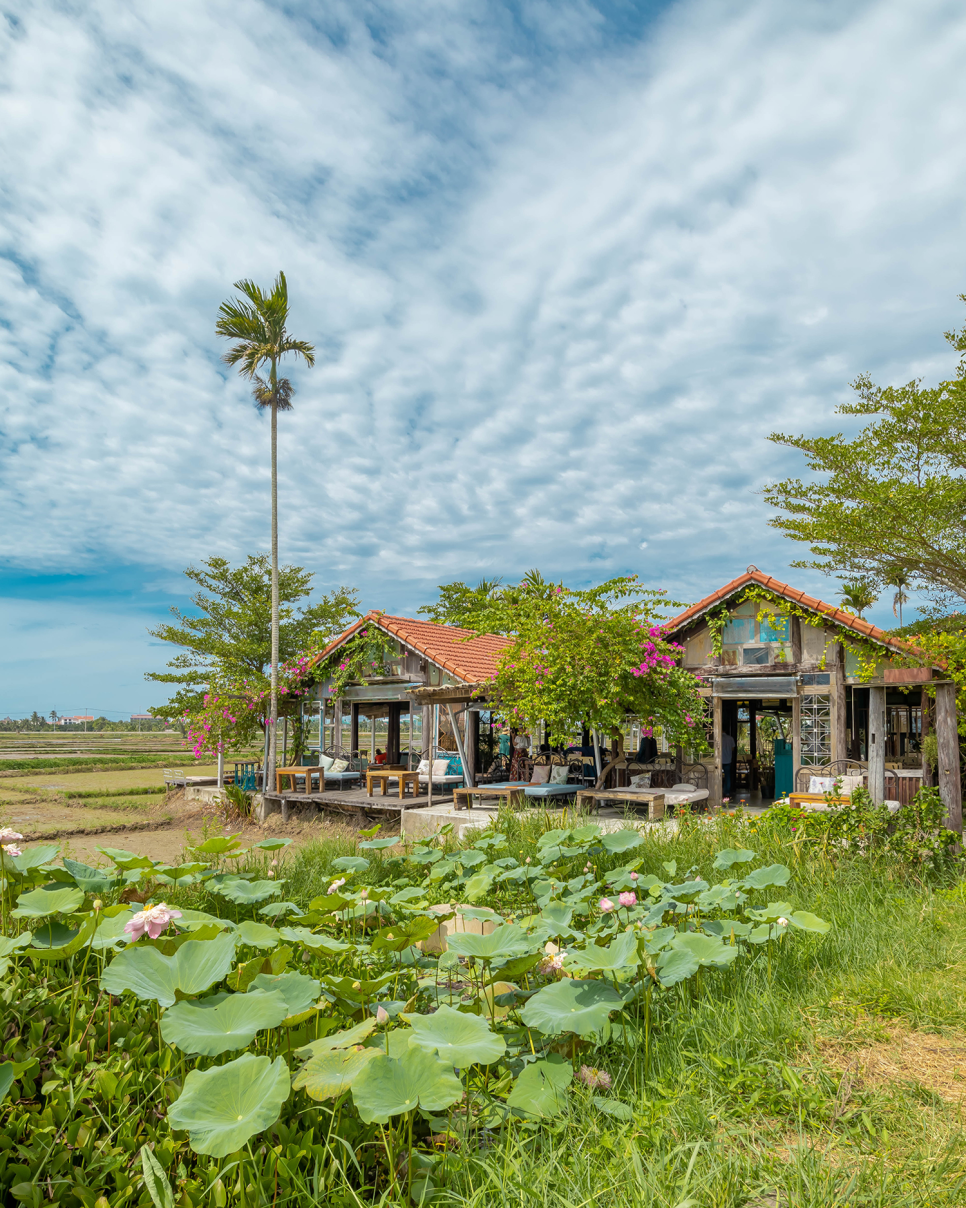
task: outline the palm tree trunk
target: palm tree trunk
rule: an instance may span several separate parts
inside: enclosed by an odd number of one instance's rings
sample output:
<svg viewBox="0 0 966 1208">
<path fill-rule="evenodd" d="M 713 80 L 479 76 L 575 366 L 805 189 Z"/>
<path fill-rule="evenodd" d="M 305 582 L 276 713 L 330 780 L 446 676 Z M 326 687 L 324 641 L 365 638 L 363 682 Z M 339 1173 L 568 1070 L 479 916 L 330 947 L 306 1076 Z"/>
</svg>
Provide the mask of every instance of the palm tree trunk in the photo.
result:
<svg viewBox="0 0 966 1208">
<path fill-rule="evenodd" d="M 271 591 L 271 653 L 270 686 L 269 752 L 264 785 L 271 792 L 274 788 L 274 775 L 276 764 L 276 738 L 278 707 L 279 614 L 278 530 L 277 469 L 277 407 L 273 399 L 271 410 L 271 561 L 272 570 Z"/>
</svg>

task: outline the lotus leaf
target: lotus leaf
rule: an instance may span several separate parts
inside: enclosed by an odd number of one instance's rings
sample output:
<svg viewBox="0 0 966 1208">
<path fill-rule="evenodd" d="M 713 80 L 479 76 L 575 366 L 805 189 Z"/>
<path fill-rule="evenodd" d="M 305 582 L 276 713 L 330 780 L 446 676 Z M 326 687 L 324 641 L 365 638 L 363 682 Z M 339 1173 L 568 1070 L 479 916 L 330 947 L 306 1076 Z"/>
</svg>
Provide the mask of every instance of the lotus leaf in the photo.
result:
<svg viewBox="0 0 966 1208">
<path fill-rule="evenodd" d="M 70 958 L 90 943 L 95 931 L 96 921 L 95 916 L 88 916 L 75 931 L 71 929 L 65 937 L 59 924 L 50 924 L 34 932 L 30 955 L 39 960 L 64 960 Z"/>
<path fill-rule="evenodd" d="M 212 891 L 226 898 L 236 904 L 256 904 L 280 893 L 284 882 L 272 880 L 249 881 L 241 878 L 230 877 L 216 885 L 212 885 Z"/>
<path fill-rule="evenodd" d="M 357 872 L 363 871 L 369 867 L 369 862 L 365 857 L 357 856 L 347 856 L 337 858 L 332 862 L 332 866 L 340 871 Z"/>
<path fill-rule="evenodd" d="M 293 1088 L 297 1090 L 304 1089 L 311 1098 L 321 1100 L 338 1097 L 351 1088 L 360 1074 L 370 1062 L 381 1055 L 379 1049 L 371 1048 L 352 1047 L 348 1048 L 334 1048 L 311 1058 L 295 1078 Z"/>
<path fill-rule="evenodd" d="M 31 941 L 31 933 L 27 931 L 18 936 L 0 936 L 0 975 L 6 972 L 11 963 L 11 957 L 14 952 L 27 946 Z"/>
<path fill-rule="evenodd" d="M 411 886 L 399 890 L 388 899 L 391 905 L 409 905 L 422 900 L 426 899 L 426 890 L 420 886 Z"/>
<path fill-rule="evenodd" d="M 572 1082 L 573 1074 L 572 1066 L 559 1055 L 552 1054 L 547 1060 L 540 1060 L 526 1066 L 517 1079 L 507 1101 L 508 1106 L 528 1115 L 543 1118 L 558 1115 L 566 1105 L 566 1091 Z"/>
<path fill-rule="evenodd" d="M 97 915 L 97 926 L 90 944 L 94 951 L 102 952 L 111 949 L 118 949 L 119 945 L 130 941 L 130 936 L 124 933 L 124 926 L 132 917 L 137 907 L 125 904 L 105 908 Z"/>
<path fill-rule="evenodd" d="M 55 914 L 74 914 L 84 902 L 85 894 L 82 889 L 61 885 L 53 887 L 43 887 L 19 895 L 16 909 L 11 912 L 13 916 L 19 918 L 40 918 Z"/>
<path fill-rule="evenodd" d="M 292 1016 L 304 1012 L 318 1001 L 321 988 L 319 980 L 294 970 L 276 975 L 261 973 L 254 978 L 249 990 L 281 993 L 288 1007 L 287 1015 Z"/>
<path fill-rule="evenodd" d="M 568 969 L 571 963 L 580 969 L 610 971 L 638 964 L 637 936 L 633 933 L 621 932 L 607 948 L 591 943 L 580 949 L 571 949 L 568 954 Z"/>
<path fill-rule="evenodd" d="M 195 849 L 201 853 L 218 855 L 232 852 L 240 847 L 239 839 L 241 832 L 226 836 L 214 836 L 208 839 Z"/>
<path fill-rule="evenodd" d="M 583 1036 L 589 1035 L 601 1029 L 612 1011 L 623 1006 L 623 998 L 610 984 L 597 980 L 585 981 L 566 979 L 541 988 L 526 1004 L 520 1015 L 525 1025 L 552 1036 L 567 1032 Z"/>
<path fill-rule="evenodd" d="M 124 870 L 135 869 L 150 869 L 154 867 L 154 862 L 148 857 L 121 849 L 98 847 L 97 850 L 108 857 L 117 867 Z"/>
<path fill-rule="evenodd" d="M 687 979 L 695 974 L 701 965 L 695 954 L 685 949 L 675 949 L 667 948 L 660 954 L 656 963 L 657 973 L 662 986 L 669 987 Z"/>
<path fill-rule="evenodd" d="M 352 1098 L 364 1123 L 385 1123 L 392 1116 L 412 1111 L 419 1107 L 431 1112 L 443 1110 L 461 1098 L 463 1091 L 462 1083 L 454 1074 L 452 1065 L 417 1047 L 410 1047 L 398 1059 L 379 1054 L 369 1062 L 356 1078 L 352 1087 Z"/>
<path fill-rule="evenodd" d="M 779 864 L 774 864 L 766 867 L 754 870 L 745 877 L 741 883 L 743 888 L 760 889 L 775 886 L 783 886 L 789 881 L 791 874 L 789 867 Z"/>
<path fill-rule="evenodd" d="M 807 911 L 795 911 L 788 915 L 789 922 L 796 928 L 821 934 L 826 934 L 831 928 L 831 924 Z"/>
<path fill-rule="evenodd" d="M 117 955 L 105 969 L 100 984 L 102 989 L 118 997 L 129 990 L 142 1000 L 155 1000 L 163 1007 L 170 1007 L 176 1000 L 178 990 L 185 995 L 199 994 L 224 978 L 232 967 L 236 939 L 226 931 L 210 941 L 190 940 L 182 945 L 173 956 L 165 956 L 154 948 L 140 944 L 129 946 Z"/>
<path fill-rule="evenodd" d="M 745 937 L 749 943 L 762 944 L 767 942 L 772 939 L 777 937 L 781 930 L 775 923 L 761 923 L 750 931 Z"/>
<path fill-rule="evenodd" d="M 558 901 L 551 901 L 543 909 L 539 917 L 548 927 L 552 935 L 559 936 L 566 934 L 573 935 L 574 933 L 570 925 L 573 919 L 574 907 Z"/>
<path fill-rule="evenodd" d="M 399 924 L 383 928 L 373 936 L 372 945 L 374 951 L 393 951 L 398 952 L 428 938 L 439 928 L 441 921 L 448 916 L 435 915 L 412 917 Z"/>
<path fill-rule="evenodd" d="M 367 1019 L 351 1028 L 315 1040 L 297 1050 L 299 1055 L 310 1054 L 314 1056 L 340 1048 L 346 1048 L 359 1045 L 369 1037 L 376 1027 L 376 1019 Z"/>
<path fill-rule="evenodd" d="M 103 870 L 92 867 L 64 856 L 62 861 L 64 869 L 73 877 L 78 886 L 86 893 L 97 894 L 108 893 L 118 884 L 118 878 L 105 874 Z"/>
<path fill-rule="evenodd" d="M 252 844 L 252 850 L 260 850 L 268 852 L 275 852 L 291 844 L 292 839 L 288 838 L 276 838 L 272 839 L 268 839 Z"/>
<path fill-rule="evenodd" d="M 731 919 L 723 919 L 719 920 L 703 920 L 702 925 L 704 931 L 710 935 L 728 939 L 733 938 L 744 938 L 750 933 L 753 927 L 753 923 Z"/>
<path fill-rule="evenodd" d="M 202 879 L 197 875 L 208 869 L 210 865 L 200 862 L 194 862 L 175 866 L 159 864 L 154 867 L 153 874 L 161 883 L 180 886 L 188 886 Z"/>
<path fill-rule="evenodd" d="M 749 862 L 756 858 L 756 853 L 750 850 L 729 848 L 719 852 L 714 861 L 712 867 L 717 870 L 721 870 L 730 868 L 737 864 Z"/>
<path fill-rule="evenodd" d="M 246 920 L 238 925 L 236 932 L 236 937 L 239 944 L 264 949 L 274 949 L 279 942 L 280 934 L 275 928 L 263 923 Z"/>
<path fill-rule="evenodd" d="M 305 928 L 284 926 L 279 928 L 279 933 L 283 939 L 302 944 L 309 948 L 327 955 L 335 955 L 352 947 L 350 944 L 327 935 L 315 933 Z"/>
<path fill-rule="evenodd" d="M 382 850 L 397 845 L 403 840 L 398 836 L 383 837 L 385 838 L 367 840 L 358 844 L 359 850 Z"/>
<path fill-rule="evenodd" d="M 724 945 L 720 938 L 714 937 L 697 932 L 688 932 L 674 936 L 670 944 L 671 950 L 688 952 L 703 966 L 724 967 L 732 963 L 739 953 L 738 947 Z"/>
<path fill-rule="evenodd" d="M 297 904 L 287 901 L 281 902 L 272 902 L 259 909 L 258 913 L 262 916 L 268 918 L 276 918 L 280 915 L 289 914 L 297 915 L 301 916 L 302 912 L 301 908 Z"/>
<path fill-rule="evenodd" d="M 463 917 L 478 921 L 491 921 L 497 925 L 503 922 L 502 916 L 492 909 L 487 907 L 461 906 L 457 907 L 457 913 Z M 447 917 L 443 915 L 439 917 Z"/>
<path fill-rule="evenodd" d="M 511 924 L 503 924 L 488 935 L 479 935 L 468 933 L 457 933 L 447 937 L 447 948 L 459 955 L 486 961 L 491 961 L 497 958 L 509 958 L 525 955 L 533 950 L 534 944 L 528 935 L 518 926 Z"/>
<path fill-rule="evenodd" d="M 398 975 L 391 970 L 377 978 L 368 980 L 355 979 L 350 976 L 325 975 L 323 979 L 325 985 L 343 997 L 351 1001 L 360 1002 L 369 997 L 393 980 Z"/>
<path fill-rule="evenodd" d="M 194 931 L 204 926 L 215 924 L 221 930 L 234 930 L 236 924 L 229 920 L 221 919 L 206 912 L 182 907 L 181 912 L 182 917 L 176 921 L 180 930 Z"/>
<path fill-rule="evenodd" d="M 19 856 L 11 857 L 4 852 L 0 853 L 0 857 L 4 871 L 13 875 L 15 879 L 21 880 L 42 869 L 57 856 L 59 850 L 58 846 L 45 846 L 25 849 Z"/>
<path fill-rule="evenodd" d="M 465 886 L 465 896 L 470 902 L 475 902 L 487 895 L 493 886 L 494 878 L 494 872 L 484 869 L 471 876 Z"/>
<path fill-rule="evenodd" d="M 443 1005 L 430 1015 L 402 1013 L 401 1018 L 412 1026 L 409 1045 L 433 1052 L 453 1066 L 462 1067 L 477 1063 L 488 1064 L 499 1059 L 506 1051 L 505 1040 L 491 1031 L 488 1021 L 479 1016 L 468 1014 Z"/>
<path fill-rule="evenodd" d="M 259 1031 L 279 1026 L 290 1012 L 285 998 L 281 993 L 259 990 L 252 993 L 217 994 L 201 1000 L 178 1002 L 165 1012 L 161 1024 L 161 1035 L 166 1042 L 189 1054 L 213 1056 L 247 1047 Z"/>
<path fill-rule="evenodd" d="M 190 1146 L 196 1152 L 220 1159 L 242 1148 L 251 1137 L 271 1126 L 278 1118 L 282 1105 L 290 1093 L 290 1075 L 283 1058 L 271 1059 L 246 1053 L 229 1063 L 203 1071 L 193 1070 L 188 1073 L 182 1094 L 169 1108 L 167 1118 L 171 1128 L 188 1130 Z"/>
<path fill-rule="evenodd" d="M 665 898 L 686 901 L 694 898 L 710 888 L 708 882 L 698 879 L 676 884 L 670 884 L 665 887 L 664 892 Z"/>
<path fill-rule="evenodd" d="M 644 836 L 634 829 L 623 829 L 605 834 L 601 837 L 601 843 L 609 854 L 618 854 L 641 845 L 645 842 Z"/>
</svg>

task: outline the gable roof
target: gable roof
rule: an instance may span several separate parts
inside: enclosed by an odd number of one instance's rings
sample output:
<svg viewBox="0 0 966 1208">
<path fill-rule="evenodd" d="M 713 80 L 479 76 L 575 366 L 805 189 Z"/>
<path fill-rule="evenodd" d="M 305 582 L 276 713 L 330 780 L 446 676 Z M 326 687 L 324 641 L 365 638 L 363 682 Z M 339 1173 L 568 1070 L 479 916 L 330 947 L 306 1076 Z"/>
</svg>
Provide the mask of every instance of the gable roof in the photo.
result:
<svg viewBox="0 0 966 1208">
<path fill-rule="evenodd" d="M 770 592 L 802 607 L 821 615 L 823 619 L 888 648 L 908 653 L 911 644 L 891 636 L 878 627 L 846 611 L 817 599 L 750 566 L 746 572 L 690 607 L 666 624 L 666 632 L 670 633 L 682 629 L 750 584 L 757 584 Z"/>
<path fill-rule="evenodd" d="M 371 610 L 329 643 L 309 664 L 314 667 L 365 627 L 375 626 L 408 646 L 466 684 L 478 684 L 492 679 L 496 675 L 498 655 L 510 645 L 510 639 L 500 635 L 484 634 L 474 636 L 474 630 L 440 625 L 410 618 L 394 616 Z"/>
</svg>

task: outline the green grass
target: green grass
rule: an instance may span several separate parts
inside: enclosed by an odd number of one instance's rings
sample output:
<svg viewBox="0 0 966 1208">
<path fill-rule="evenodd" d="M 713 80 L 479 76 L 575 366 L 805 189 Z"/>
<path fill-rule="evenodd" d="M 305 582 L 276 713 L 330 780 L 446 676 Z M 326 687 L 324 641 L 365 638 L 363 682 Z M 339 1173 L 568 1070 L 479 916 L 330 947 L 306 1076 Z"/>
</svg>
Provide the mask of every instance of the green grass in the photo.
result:
<svg viewBox="0 0 966 1208">
<path fill-rule="evenodd" d="M 610 1073 L 614 1086 L 606 1097 L 629 1105 L 634 1121 L 624 1123 L 600 1111 L 588 1093 L 575 1096 L 568 1116 L 552 1125 L 499 1138 L 465 1159 L 443 1201 L 449 1204 L 522 1208 L 595 1205 L 676 1208 L 770 1208 L 776 1201 L 783 1208 L 958 1206 L 966 1202 L 966 1154 L 959 1109 L 913 1082 L 859 1087 L 822 1061 L 824 1038 L 882 1035 L 882 1023 L 955 1034 L 966 1032 L 966 916 L 963 889 L 954 881 L 926 886 L 886 859 L 845 858 L 835 865 L 818 855 L 798 855 L 789 834 L 766 837 L 741 821 L 723 820 L 713 825 L 686 825 L 674 840 L 648 839 L 639 871 L 660 873 L 663 860 L 677 859 L 679 875 L 695 865 L 707 876 L 714 853 L 726 846 L 750 846 L 767 862 L 788 863 L 794 879 L 780 895 L 832 922 L 831 933 L 773 945 L 770 968 L 766 950 L 705 978 L 698 999 L 673 989 L 658 1000 L 649 1069 L 646 1073 L 638 1035 L 614 1039 L 594 1060 Z M 286 897 L 305 903 L 329 885 L 334 857 L 352 853 L 352 841 L 336 838 L 305 847 L 285 862 Z M 498 823 L 518 858 L 531 851 L 542 824 L 505 815 Z M 376 858 L 363 878 L 375 883 L 399 873 Z M 513 902 L 489 901 L 505 913 Z"/>
<path fill-rule="evenodd" d="M 170 764 L 173 758 L 180 756 L 184 760 L 184 754 L 171 752 L 160 755 L 121 755 L 107 760 L 89 756 L 59 757 L 50 756 L 25 759 L 0 759 L 0 771 L 36 771 L 48 769 L 59 771 L 98 771 L 116 768 L 151 767 Z"/>
</svg>

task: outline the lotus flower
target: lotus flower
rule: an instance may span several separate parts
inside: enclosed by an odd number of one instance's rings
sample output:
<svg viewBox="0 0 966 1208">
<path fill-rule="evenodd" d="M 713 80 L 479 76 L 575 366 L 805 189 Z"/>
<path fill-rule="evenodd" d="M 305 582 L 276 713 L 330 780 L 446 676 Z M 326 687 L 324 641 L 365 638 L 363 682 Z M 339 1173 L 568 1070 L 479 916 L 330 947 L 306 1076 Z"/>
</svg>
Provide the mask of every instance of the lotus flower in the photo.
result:
<svg viewBox="0 0 966 1208">
<path fill-rule="evenodd" d="M 152 940 L 158 938 L 176 918 L 182 918 L 182 912 L 172 908 L 162 902 L 156 905 L 148 907 L 134 915 L 132 919 L 125 925 L 124 930 L 130 937 L 131 942 L 137 942 L 146 932 Z"/>
<path fill-rule="evenodd" d="M 0 846 L 5 846 L 16 841 L 23 839 L 23 835 L 15 831 L 8 827 L 0 828 Z"/>
<path fill-rule="evenodd" d="M 602 913 L 610 913 L 615 909 L 615 905 L 609 898 L 603 897 L 599 903 L 599 908 Z"/>
<path fill-rule="evenodd" d="M 632 871 L 629 875 L 631 880 L 638 880 L 639 876 L 638 872 Z"/>
<path fill-rule="evenodd" d="M 338 891 L 346 882 L 346 878 L 341 878 L 334 881 L 329 887 L 326 893 L 330 895 L 337 893 Z"/>
<path fill-rule="evenodd" d="M 577 1075 L 578 1079 L 591 1089 L 600 1089 L 607 1090 L 611 1088 L 612 1082 L 610 1074 L 596 1067 L 582 1065 Z"/>
<path fill-rule="evenodd" d="M 621 907 L 633 907 L 637 902 L 636 894 L 633 892 L 622 892 L 619 896 L 619 903 Z"/>
<path fill-rule="evenodd" d="M 783 928 L 788 926 L 788 919 L 780 916 L 777 920 L 777 925 Z"/>
<path fill-rule="evenodd" d="M 377 1007 L 376 1018 L 377 1024 L 382 1025 L 389 1021 L 390 1017 L 387 1011 L 381 1005 Z"/>
<path fill-rule="evenodd" d="M 16 857 L 22 855 L 22 850 L 18 847 L 11 843 L 0 845 L 4 853 L 11 857 Z"/>
</svg>

